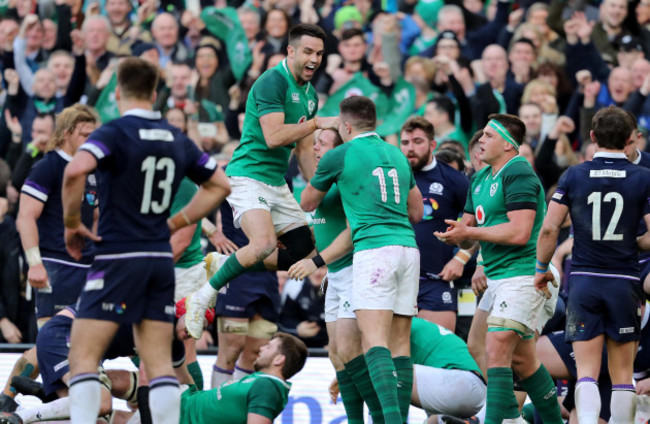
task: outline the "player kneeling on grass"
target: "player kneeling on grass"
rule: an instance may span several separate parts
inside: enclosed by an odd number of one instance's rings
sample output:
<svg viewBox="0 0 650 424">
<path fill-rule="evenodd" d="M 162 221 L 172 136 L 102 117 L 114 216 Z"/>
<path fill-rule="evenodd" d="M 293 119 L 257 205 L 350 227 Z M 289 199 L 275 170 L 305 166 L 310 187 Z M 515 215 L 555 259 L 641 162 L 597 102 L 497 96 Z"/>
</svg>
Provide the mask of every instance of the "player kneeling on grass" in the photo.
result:
<svg viewBox="0 0 650 424">
<path fill-rule="evenodd" d="M 282 412 L 288 401 L 288 394 L 292 384 L 286 381 L 304 367 L 308 353 L 307 348 L 301 340 L 287 333 L 276 333 L 270 341 L 262 347 L 254 366 L 256 372 L 235 382 L 227 382 L 217 388 L 206 391 L 198 391 L 194 385 L 181 396 L 181 423 L 186 424 L 206 424 L 210 423 L 231 424 L 270 424 Z"/>
</svg>

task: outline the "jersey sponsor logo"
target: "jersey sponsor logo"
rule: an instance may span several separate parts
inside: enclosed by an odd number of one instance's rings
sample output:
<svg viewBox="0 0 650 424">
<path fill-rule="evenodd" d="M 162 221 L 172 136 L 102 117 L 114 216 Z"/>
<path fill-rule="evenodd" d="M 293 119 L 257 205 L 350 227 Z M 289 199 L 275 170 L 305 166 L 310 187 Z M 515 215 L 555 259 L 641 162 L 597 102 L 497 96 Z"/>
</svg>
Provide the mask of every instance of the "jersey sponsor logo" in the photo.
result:
<svg viewBox="0 0 650 424">
<path fill-rule="evenodd" d="M 292 99 L 293 103 L 299 103 L 300 101 L 300 94 L 296 92 L 293 92 L 292 95 Z"/>
<path fill-rule="evenodd" d="M 53 366 L 53 371 L 56 372 L 69 365 L 69 363 L 68 359 L 66 359 L 58 363 Z"/>
<path fill-rule="evenodd" d="M 634 333 L 634 327 L 626 327 L 624 328 L 620 328 L 619 330 L 619 334 L 629 334 Z"/>
<path fill-rule="evenodd" d="M 139 129 L 138 133 L 141 140 L 161 141 L 168 142 L 174 142 L 174 137 L 171 131 L 162 129 Z"/>
<path fill-rule="evenodd" d="M 482 205 L 480 205 L 476 208 L 476 212 L 475 214 L 477 221 L 477 223 L 481 225 L 485 223 L 485 218 L 486 218 L 484 209 L 483 209 Z"/>
<path fill-rule="evenodd" d="M 557 192 L 555 192 L 552 197 L 552 199 L 559 200 L 561 200 L 563 198 L 564 194 Z"/>
<path fill-rule="evenodd" d="M 626 170 L 618 170 L 604 169 L 602 170 L 590 170 L 590 178 L 626 178 Z"/>
<path fill-rule="evenodd" d="M 481 184 L 477 185 L 474 191 L 474 194 L 479 194 L 479 193 L 481 189 L 481 185 L 479 185 Z"/>
<path fill-rule="evenodd" d="M 439 206 L 438 202 L 434 199 L 430 198 L 424 198 L 423 200 L 424 212 L 424 216 L 423 220 L 432 220 L 434 211 L 438 210 Z"/>
<path fill-rule="evenodd" d="M 87 193 L 86 194 L 86 200 L 89 205 L 94 206 L 95 206 L 97 198 L 96 192 L 95 191 L 91 191 Z"/>
<path fill-rule="evenodd" d="M 493 183 L 490 187 L 490 197 L 493 197 L 496 193 L 498 189 L 498 183 Z"/>
<path fill-rule="evenodd" d="M 316 225 L 323 225 L 327 223 L 325 218 L 314 218 L 313 220 L 313 224 Z"/>
<path fill-rule="evenodd" d="M 433 182 L 429 187 L 429 193 L 432 194 L 442 195 L 444 188 L 444 187 L 441 183 L 437 182 Z"/>
<path fill-rule="evenodd" d="M 312 114 L 314 112 L 316 105 L 316 104 L 313 100 L 309 100 L 308 103 L 308 108 L 309 114 Z"/>
</svg>

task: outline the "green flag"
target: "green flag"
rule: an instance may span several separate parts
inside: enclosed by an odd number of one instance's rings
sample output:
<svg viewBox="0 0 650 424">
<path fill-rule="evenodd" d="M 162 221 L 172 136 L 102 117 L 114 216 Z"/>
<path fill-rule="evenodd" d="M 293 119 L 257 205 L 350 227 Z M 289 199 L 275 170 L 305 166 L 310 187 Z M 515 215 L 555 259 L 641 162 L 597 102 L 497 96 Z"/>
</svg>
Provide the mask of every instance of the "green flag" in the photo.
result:
<svg viewBox="0 0 650 424">
<path fill-rule="evenodd" d="M 105 123 L 120 117 L 119 111 L 115 97 L 115 91 L 117 84 L 117 77 L 116 72 L 114 72 L 108 84 L 103 89 L 99 96 L 95 106 L 100 118 L 101 122 Z"/>
<path fill-rule="evenodd" d="M 378 121 L 380 121 L 388 111 L 389 103 L 386 97 L 380 89 L 363 76 L 362 72 L 356 72 L 353 77 L 328 98 L 324 106 L 318 111 L 318 115 L 326 117 L 331 116 L 337 116 L 339 113 L 339 103 L 346 98 L 352 96 L 365 96 L 371 99 L 375 103 Z"/>
<path fill-rule="evenodd" d="M 214 7 L 206 7 L 201 14 L 201 18 L 210 32 L 226 44 L 226 50 L 230 63 L 233 74 L 237 80 L 241 80 L 250 65 L 252 61 L 252 55 L 248 45 L 248 41 L 238 18 L 236 9 L 229 7 L 218 9 Z"/>
<path fill-rule="evenodd" d="M 377 128 L 376 133 L 383 137 L 388 135 L 397 134 L 400 130 L 402 125 L 410 116 L 414 114 L 416 95 L 415 88 L 401 76 L 395 84 L 389 103 L 389 111 L 385 116 L 383 121 Z"/>
</svg>

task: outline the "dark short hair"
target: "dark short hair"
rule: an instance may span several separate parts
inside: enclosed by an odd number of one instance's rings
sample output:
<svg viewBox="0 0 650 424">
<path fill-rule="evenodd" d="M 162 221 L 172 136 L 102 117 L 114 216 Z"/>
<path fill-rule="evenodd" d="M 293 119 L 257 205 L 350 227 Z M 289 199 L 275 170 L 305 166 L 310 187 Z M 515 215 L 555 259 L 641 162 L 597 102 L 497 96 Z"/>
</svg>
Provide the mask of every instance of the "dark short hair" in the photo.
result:
<svg viewBox="0 0 650 424">
<path fill-rule="evenodd" d="M 465 164 L 464 159 L 457 151 L 447 148 L 438 150 L 435 154 L 436 159 L 447 164 L 455 163 L 457 167 L 460 172 L 465 172 Z"/>
<path fill-rule="evenodd" d="M 417 129 L 421 129 L 426 135 L 429 140 L 433 140 L 435 136 L 434 126 L 428 120 L 421 116 L 415 116 L 408 119 L 403 125 L 399 133 L 406 132 L 411 133 Z"/>
<path fill-rule="evenodd" d="M 358 36 L 362 38 L 365 43 L 365 37 L 364 33 L 361 29 L 357 28 L 350 28 L 346 29 L 342 32 L 340 40 L 345 41 Z"/>
<path fill-rule="evenodd" d="M 452 100 L 445 96 L 439 96 L 431 99 L 428 103 L 433 105 L 437 111 L 446 113 L 448 115 L 449 121 L 454 122 L 455 112 L 455 106 Z"/>
<path fill-rule="evenodd" d="M 524 37 L 520 37 L 513 42 L 513 46 L 516 44 L 520 43 L 527 44 L 531 47 L 534 53 L 538 50 L 537 49 L 535 45 L 531 39 Z"/>
<path fill-rule="evenodd" d="M 321 39 L 324 43 L 326 39 L 326 33 L 319 26 L 312 24 L 300 23 L 291 28 L 289 32 L 289 44 L 295 45 L 300 40 L 302 36 L 308 36 Z"/>
<path fill-rule="evenodd" d="M 623 150 L 636 124 L 631 122 L 631 117 L 621 108 L 614 106 L 609 107 L 598 110 L 592 120 L 592 129 L 598 146 L 604 148 L 618 150 Z"/>
<path fill-rule="evenodd" d="M 377 118 L 376 113 L 376 109 L 373 101 L 367 97 L 363 96 L 351 96 L 341 101 L 339 105 L 340 113 L 341 117 L 345 116 L 348 123 L 354 128 L 358 130 L 374 130 L 376 126 L 376 122 Z"/>
<path fill-rule="evenodd" d="M 285 362 L 281 371 L 284 378 L 289 379 L 303 368 L 308 355 L 308 350 L 304 342 L 292 335 L 287 333 L 279 332 L 273 335 L 272 339 L 278 338 L 281 342 L 279 348 L 280 353 L 285 356 Z"/>
<path fill-rule="evenodd" d="M 158 85 L 159 72 L 157 67 L 146 60 L 135 57 L 127 57 L 120 60 L 117 70 L 117 85 L 119 86 L 123 96 L 127 98 L 141 100 L 147 100 L 151 99 Z"/>
<path fill-rule="evenodd" d="M 446 139 L 438 144 L 438 149 L 441 150 L 448 149 L 446 150 L 451 150 L 457 153 L 465 160 L 465 148 L 463 144 L 456 140 L 450 139 Z"/>
<path fill-rule="evenodd" d="M 489 114 L 488 119 L 497 121 L 503 125 L 514 139 L 520 146 L 524 141 L 526 130 L 525 124 L 520 120 L 517 116 L 508 114 Z"/>
</svg>

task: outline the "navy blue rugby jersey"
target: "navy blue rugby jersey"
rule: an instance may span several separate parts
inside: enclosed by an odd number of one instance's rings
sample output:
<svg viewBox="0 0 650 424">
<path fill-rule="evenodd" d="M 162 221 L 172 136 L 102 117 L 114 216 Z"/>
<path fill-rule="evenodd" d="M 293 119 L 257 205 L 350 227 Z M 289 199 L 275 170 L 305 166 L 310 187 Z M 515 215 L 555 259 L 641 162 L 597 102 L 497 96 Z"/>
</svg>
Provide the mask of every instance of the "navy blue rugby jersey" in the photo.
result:
<svg viewBox="0 0 650 424">
<path fill-rule="evenodd" d="M 97 246 L 98 253 L 110 253 L 156 251 L 171 251 L 169 240 L 170 234 L 166 223 L 173 198 L 184 175 L 199 185 L 210 178 L 216 170 L 216 162 L 200 151 L 188 137 L 162 119 L 160 113 L 139 109 L 129 110 L 123 117 L 105 124 L 90 135 L 88 139 L 79 149 L 90 152 L 97 160 L 98 165 L 96 170 L 100 213 L 98 233 L 103 239 Z"/>
<path fill-rule="evenodd" d="M 448 226 L 443 220 L 448 219 L 456 220 L 462 212 L 465 204 L 469 183 L 468 177 L 445 163 L 438 161 L 434 158 L 433 162 L 418 172 L 414 172 L 414 178 L 423 198 L 424 208 L 424 216 L 422 221 L 413 226 L 416 237 L 416 242 L 421 254 L 420 275 L 425 278 L 435 279 L 442 270 L 447 262 L 453 257 L 455 248 L 440 241 L 432 233 L 436 231 L 445 232 Z"/>
<path fill-rule="evenodd" d="M 603 274 L 638 280 L 639 270 L 636 238 L 639 220 L 650 211 L 650 170 L 630 163 L 623 153 L 610 153 L 598 152 L 592 161 L 569 168 L 561 178 L 551 200 L 569 206 L 574 232 L 574 245 L 572 253 L 572 274 L 599 276 Z"/>
<path fill-rule="evenodd" d="M 21 193 L 43 202 L 43 210 L 37 222 L 41 255 L 45 258 L 66 262 L 87 264 L 91 263 L 94 252 L 94 244 L 88 239 L 82 254 L 82 259 L 78 262 L 68 254 L 65 247 L 63 217 L 62 194 L 62 182 L 65 168 L 73 157 L 61 150 L 57 149 L 49 152 L 39 161 L 34 165 L 21 189 Z M 86 183 L 81 211 L 83 224 L 88 228 L 92 228 L 93 222 L 94 210 L 97 204 L 97 184 L 95 174 L 89 174 Z"/>
</svg>

